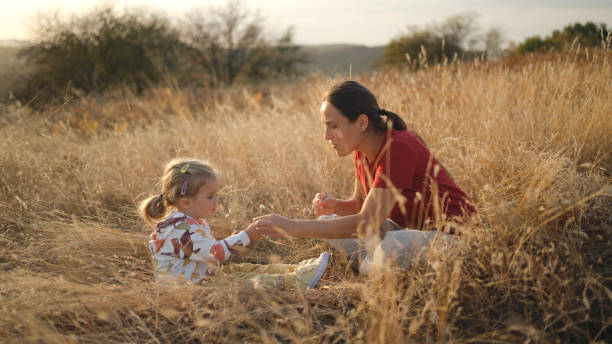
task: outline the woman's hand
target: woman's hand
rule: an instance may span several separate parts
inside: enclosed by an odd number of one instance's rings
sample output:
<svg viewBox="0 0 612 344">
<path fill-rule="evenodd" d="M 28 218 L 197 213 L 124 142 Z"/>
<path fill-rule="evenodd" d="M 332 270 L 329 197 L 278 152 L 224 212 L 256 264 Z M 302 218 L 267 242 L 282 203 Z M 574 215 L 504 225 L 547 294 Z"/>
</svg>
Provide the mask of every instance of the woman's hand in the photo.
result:
<svg viewBox="0 0 612 344">
<path fill-rule="evenodd" d="M 336 209 L 337 199 L 334 198 L 324 193 L 317 193 L 314 198 L 312 202 L 312 208 L 316 216 L 326 215 L 330 215 L 335 213 Z"/>
<path fill-rule="evenodd" d="M 256 228 L 256 230 L 259 234 L 267 237 L 276 238 L 287 237 L 291 236 L 294 229 L 294 221 L 288 218 L 275 214 L 270 214 L 255 218 L 252 225 Z"/>
</svg>

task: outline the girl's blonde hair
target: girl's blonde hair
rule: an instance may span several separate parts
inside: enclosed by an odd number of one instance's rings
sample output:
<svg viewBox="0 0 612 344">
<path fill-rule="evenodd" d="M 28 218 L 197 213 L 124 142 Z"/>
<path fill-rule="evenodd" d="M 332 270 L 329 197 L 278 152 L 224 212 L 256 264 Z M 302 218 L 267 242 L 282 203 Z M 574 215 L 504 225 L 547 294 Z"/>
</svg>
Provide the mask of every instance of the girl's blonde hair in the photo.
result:
<svg viewBox="0 0 612 344">
<path fill-rule="evenodd" d="M 161 194 L 156 196 L 151 196 L 140 203 L 139 209 L 139 213 L 144 220 L 149 223 L 155 225 L 158 221 L 166 215 L 170 207 L 176 207 L 178 200 L 183 197 L 188 197 L 195 196 L 201 186 L 205 184 L 207 180 L 216 176 L 211 167 L 202 161 L 197 159 L 176 158 L 167 163 L 165 167 L 163 176 L 160 180 L 161 188 Z"/>
</svg>

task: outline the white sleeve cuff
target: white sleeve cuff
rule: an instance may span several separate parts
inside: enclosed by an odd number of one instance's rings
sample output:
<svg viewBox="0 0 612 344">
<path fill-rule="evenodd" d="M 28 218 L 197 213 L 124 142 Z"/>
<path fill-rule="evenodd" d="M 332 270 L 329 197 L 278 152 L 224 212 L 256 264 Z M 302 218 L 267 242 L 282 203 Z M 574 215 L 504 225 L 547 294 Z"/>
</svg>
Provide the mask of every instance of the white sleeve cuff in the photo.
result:
<svg viewBox="0 0 612 344">
<path fill-rule="evenodd" d="M 226 242 L 227 246 L 231 248 L 233 246 L 238 245 L 242 246 L 246 246 L 250 243 L 250 239 L 246 231 L 242 231 L 237 234 L 233 235 L 229 237 L 224 240 Z"/>
</svg>

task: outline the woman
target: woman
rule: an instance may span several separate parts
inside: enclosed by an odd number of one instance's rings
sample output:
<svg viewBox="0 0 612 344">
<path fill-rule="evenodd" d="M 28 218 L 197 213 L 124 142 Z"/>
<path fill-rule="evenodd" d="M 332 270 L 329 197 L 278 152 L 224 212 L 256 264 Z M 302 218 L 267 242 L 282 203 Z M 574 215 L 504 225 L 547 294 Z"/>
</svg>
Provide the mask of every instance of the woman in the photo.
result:
<svg viewBox="0 0 612 344">
<path fill-rule="evenodd" d="M 399 254 L 404 259 L 398 263 L 404 266 L 436 237 L 449 241 L 457 226 L 475 212 L 470 200 L 453 181 L 446 169 L 436 160 L 419 137 L 407 129 L 405 122 L 395 114 L 380 108 L 374 95 L 365 87 L 355 81 L 346 81 L 332 87 L 325 96 L 320 111 L 325 130 L 325 138 L 340 157 L 353 153 L 355 169 L 355 184 L 353 196 L 345 201 L 322 194 L 317 194 L 312 202 L 315 213 L 321 217 L 317 220 L 305 220 L 291 219 L 274 214 L 254 218 L 256 229 L 265 235 L 350 240 L 328 240 L 332 246 L 343 249 L 354 256 L 359 255 L 368 262 L 374 259 L 378 265 L 391 256 Z M 384 235 L 384 240 L 378 246 L 372 256 L 364 257 L 365 252 L 359 239 L 375 238 Z M 409 227 L 413 230 L 395 230 Z M 369 269 L 369 263 L 360 270 Z M 450 234 L 435 235 L 440 232 L 445 232 Z M 393 228 L 394 232 L 383 233 Z"/>
</svg>

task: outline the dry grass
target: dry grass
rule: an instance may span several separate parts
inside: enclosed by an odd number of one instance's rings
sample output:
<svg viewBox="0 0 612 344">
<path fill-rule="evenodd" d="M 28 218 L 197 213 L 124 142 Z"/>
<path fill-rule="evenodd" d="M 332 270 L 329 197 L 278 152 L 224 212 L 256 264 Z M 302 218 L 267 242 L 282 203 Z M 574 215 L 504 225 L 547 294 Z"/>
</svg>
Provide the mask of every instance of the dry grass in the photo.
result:
<svg viewBox="0 0 612 344">
<path fill-rule="evenodd" d="M 166 161 L 179 155 L 207 158 L 221 175 L 221 210 L 213 223 L 219 236 L 243 227 L 254 216 L 275 211 L 293 217 L 313 217 L 308 207 L 312 196 L 319 190 L 346 197 L 352 186 L 352 159 L 337 159 L 322 138 L 318 109 L 322 94 L 335 80 L 314 77 L 291 84 L 209 91 L 162 89 L 140 98 L 119 96 L 85 100 L 41 114 L 11 107 L 0 116 L 0 196 L 0 337 L 9 342 L 262 342 L 266 343 L 361 342 L 605 342 L 611 340 L 612 304 L 610 260 L 612 254 L 611 177 L 612 165 L 612 60 L 609 52 L 582 54 L 573 52 L 545 58 L 529 58 L 510 67 L 501 63 L 436 67 L 414 74 L 394 72 L 364 76 L 358 79 L 375 92 L 383 106 L 402 115 L 412 129 L 419 133 L 477 205 L 484 226 L 467 231 L 457 248 L 431 254 L 427 264 L 405 272 L 392 270 L 372 279 L 353 275 L 341 254 L 336 254 L 320 288 L 306 293 L 254 291 L 245 286 L 184 286 L 162 289 L 152 281 L 150 257 L 144 244 L 149 230 L 135 214 L 135 204 L 147 195 L 157 193 L 156 182 Z M 232 261 L 267 262 L 295 262 L 330 248 L 318 240 L 262 240 Z"/>
</svg>

